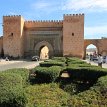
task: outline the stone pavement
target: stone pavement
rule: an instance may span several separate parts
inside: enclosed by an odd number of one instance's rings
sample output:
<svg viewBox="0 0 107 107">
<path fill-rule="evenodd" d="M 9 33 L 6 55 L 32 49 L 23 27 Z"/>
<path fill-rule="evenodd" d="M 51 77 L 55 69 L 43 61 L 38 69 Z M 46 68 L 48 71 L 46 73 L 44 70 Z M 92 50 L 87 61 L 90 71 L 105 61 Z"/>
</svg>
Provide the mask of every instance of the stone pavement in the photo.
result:
<svg viewBox="0 0 107 107">
<path fill-rule="evenodd" d="M 98 63 L 95 61 L 83 60 L 86 62 L 91 64 L 92 65 L 98 66 Z M 105 63 L 103 63 L 102 66 L 102 68 L 107 68 L 107 64 Z"/>
<path fill-rule="evenodd" d="M 21 62 L 23 61 L 16 60 L 12 61 L 14 60 L 10 61 L 5 61 L 4 59 L 0 59 L 0 65 L 5 65 L 14 63 Z"/>
<path fill-rule="evenodd" d="M 21 60 L 17 60 L 9 61 L 1 60 L 0 63 L 0 71 L 3 71 L 8 69 L 19 68 L 24 68 L 31 69 L 37 66 L 38 66 L 41 61 L 31 61 L 27 60 L 29 61 Z"/>
</svg>

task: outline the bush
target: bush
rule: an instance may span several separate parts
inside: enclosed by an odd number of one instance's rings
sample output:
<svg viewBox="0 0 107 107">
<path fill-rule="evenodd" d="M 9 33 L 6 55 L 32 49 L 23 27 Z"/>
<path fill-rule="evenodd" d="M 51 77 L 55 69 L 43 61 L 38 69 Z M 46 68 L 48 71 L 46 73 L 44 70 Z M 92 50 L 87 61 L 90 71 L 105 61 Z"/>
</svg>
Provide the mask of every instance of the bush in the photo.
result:
<svg viewBox="0 0 107 107">
<path fill-rule="evenodd" d="M 97 87 L 97 89 L 99 89 L 102 94 L 107 95 L 107 76 L 100 77 L 97 82 L 92 88 L 94 87 L 95 88 Z M 100 87 L 98 88 L 98 87 Z"/>
<path fill-rule="evenodd" d="M 60 61 L 61 62 L 65 62 L 66 60 L 66 58 L 64 57 L 53 57 L 52 60 Z"/>
<path fill-rule="evenodd" d="M 46 67 L 37 67 L 35 68 L 35 72 L 36 76 L 35 81 L 40 83 L 44 83 L 55 82 L 55 80 L 59 77 L 60 73 L 61 69 L 62 71 L 61 67 L 57 66 L 53 66 L 48 68 Z"/>
<path fill-rule="evenodd" d="M 7 73 L 0 73 L 0 107 L 25 107 L 26 105 L 26 100 L 27 102 L 25 94 L 23 90 L 22 81 L 22 77 L 19 75 L 15 74 L 11 73 L 13 74 Z"/>
<path fill-rule="evenodd" d="M 65 63 L 64 62 L 52 61 L 46 61 L 48 62 L 44 62 L 40 63 L 41 68 L 42 67 L 46 67 L 57 66 L 65 66 Z"/>
<path fill-rule="evenodd" d="M 80 81 L 87 82 L 87 81 L 91 82 L 95 82 L 99 77 L 107 75 L 107 69 L 103 69 L 99 68 L 97 66 L 95 67 L 82 67 L 84 68 L 78 67 L 79 68 L 75 67 L 77 68 L 73 67 L 67 67 L 65 70 L 66 72 L 67 70 L 70 76 L 71 79 L 72 77 L 72 80 Z"/>
<path fill-rule="evenodd" d="M 83 107 L 81 106 L 88 107 L 106 107 L 107 105 L 107 76 L 102 76 L 104 77 L 100 77 L 95 85 L 88 90 L 85 91 L 76 95 L 73 95 L 69 101 L 68 103 L 70 107 L 71 106 L 76 107 L 74 106 L 79 107 Z"/>
<path fill-rule="evenodd" d="M 71 95 L 73 95 L 77 93 L 77 85 L 73 83 L 67 84 L 60 83 L 60 87 L 65 91 L 69 93 Z"/>
<path fill-rule="evenodd" d="M 17 74 L 21 76 L 23 80 L 23 85 L 26 86 L 24 85 L 28 84 L 29 72 L 29 70 L 24 68 L 20 68 L 22 69 L 11 69 L 7 70 L 4 72 L 2 73 L 8 73 L 13 74 L 11 73 Z"/>
<path fill-rule="evenodd" d="M 76 67 L 74 68 L 79 67 L 79 68 L 82 67 L 97 67 L 95 66 L 87 63 L 81 64 L 71 64 L 73 63 L 67 65 L 70 67 Z"/>
<path fill-rule="evenodd" d="M 35 85 L 27 87 L 26 90 L 28 101 L 27 107 L 68 107 L 67 104 L 67 102 L 70 96 L 69 94 L 65 92 L 61 89 L 60 89 L 58 85 L 54 83 L 50 83 L 52 84 L 47 84 Z"/>
</svg>

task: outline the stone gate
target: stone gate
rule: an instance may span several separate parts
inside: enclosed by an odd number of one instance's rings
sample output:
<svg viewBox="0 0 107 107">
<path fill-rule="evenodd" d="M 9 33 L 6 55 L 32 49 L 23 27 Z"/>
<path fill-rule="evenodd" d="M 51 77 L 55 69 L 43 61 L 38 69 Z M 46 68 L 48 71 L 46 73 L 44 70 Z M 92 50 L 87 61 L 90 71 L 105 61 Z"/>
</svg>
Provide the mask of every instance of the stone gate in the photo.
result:
<svg viewBox="0 0 107 107">
<path fill-rule="evenodd" d="M 104 38 L 100 39 L 85 39 L 84 42 L 84 54 L 85 52 L 84 57 L 85 57 L 87 45 L 88 47 L 90 44 L 94 44 L 92 45 L 96 46 L 98 53 L 99 54 L 104 55 L 102 56 L 106 56 L 107 54 L 107 38 Z"/>
<path fill-rule="evenodd" d="M 47 46 L 49 50 L 49 57 L 56 56 L 74 56 L 78 57 L 83 58 L 84 54 L 84 14 L 66 14 L 63 16 L 63 20 L 50 20 L 32 21 L 25 21 L 23 17 L 19 15 L 20 16 L 3 16 L 3 39 L 0 39 L 0 53 L 2 49 L 3 50 L 4 56 L 23 57 L 31 56 L 36 55 L 40 55 L 40 51 L 42 47 Z"/>
</svg>

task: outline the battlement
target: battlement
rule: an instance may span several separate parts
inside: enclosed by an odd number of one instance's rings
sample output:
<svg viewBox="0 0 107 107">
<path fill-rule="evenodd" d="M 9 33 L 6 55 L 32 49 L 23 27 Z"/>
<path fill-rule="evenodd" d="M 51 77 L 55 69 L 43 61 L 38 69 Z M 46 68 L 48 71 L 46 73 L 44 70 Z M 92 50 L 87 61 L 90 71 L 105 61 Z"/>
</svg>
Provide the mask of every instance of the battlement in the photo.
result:
<svg viewBox="0 0 107 107">
<path fill-rule="evenodd" d="M 65 17 L 66 16 L 77 16 L 75 17 L 80 16 L 84 16 L 83 12 L 82 14 L 66 14 L 62 15 Z"/>
<path fill-rule="evenodd" d="M 58 22 L 63 22 L 63 20 L 34 20 L 36 21 L 32 20 L 34 21 L 25 21 L 25 23 L 32 23 L 43 22 L 41 23 L 45 22 L 43 23 L 47 22 L 45 23 L 49 22 L 47 23 L 53 22 L 58 24 Z"/>
<path fill-rule="evenodd" d="M 64 14 L 63 18 L 64 20 L 64 22 L 79 22 L 81 19 L 81 21 L 84 20 L 84 14 Z"/>
<path fill-rule="evenodd" d="M 34 21 L 25 21 L 25 27 L 62 27 L 63 23 L 63 20 L 38 20 Z"/>
<path fill-rule="evenodd" d="M 6 15 L 8 16 L 3 16 L 3 18 L 18 18 L 23 16 L 20 15 Z"/>
</svg>

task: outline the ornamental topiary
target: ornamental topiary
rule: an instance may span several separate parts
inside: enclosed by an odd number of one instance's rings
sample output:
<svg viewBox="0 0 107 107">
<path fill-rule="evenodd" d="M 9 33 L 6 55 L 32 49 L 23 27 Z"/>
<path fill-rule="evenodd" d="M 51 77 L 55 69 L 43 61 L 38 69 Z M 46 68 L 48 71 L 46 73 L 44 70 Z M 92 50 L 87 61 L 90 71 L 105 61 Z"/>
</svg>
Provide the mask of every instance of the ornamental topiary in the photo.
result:
<svg viewBox="0 0 107 107">
<path fill-rule="evenodd" d="M 57 66 L 54 66 L 50 67 L 37 67 L 35 68 L 35 72 L 36 76 L 35 81 L 39 83 L 45 83 L 54 82 L 59 76 L 62 69 L 60 68 L 62 67 Z"/>
<path fill-rule="evenodd" d="M 26 100 L 27 102 L 26 97 L 23 89 L 22 82 L 22 77 L 19 75 L 15 74 L 11 73 L 13 74 L 7 73 L 0 73 L 0 107 L 25 107 L 26 105 Z"/>
</svg>

